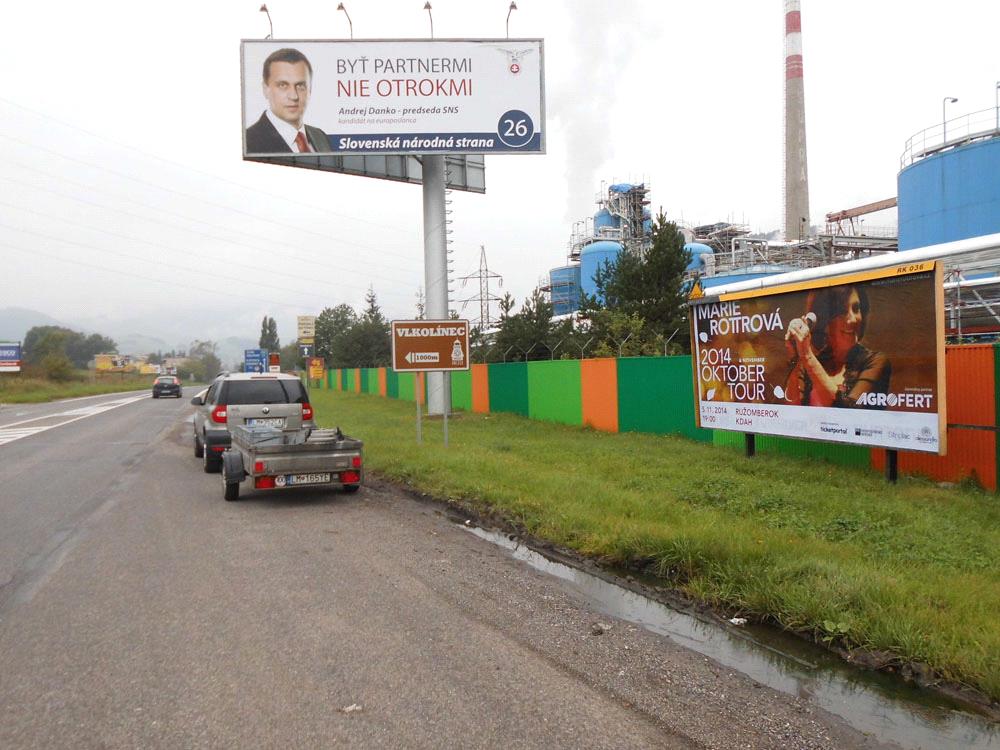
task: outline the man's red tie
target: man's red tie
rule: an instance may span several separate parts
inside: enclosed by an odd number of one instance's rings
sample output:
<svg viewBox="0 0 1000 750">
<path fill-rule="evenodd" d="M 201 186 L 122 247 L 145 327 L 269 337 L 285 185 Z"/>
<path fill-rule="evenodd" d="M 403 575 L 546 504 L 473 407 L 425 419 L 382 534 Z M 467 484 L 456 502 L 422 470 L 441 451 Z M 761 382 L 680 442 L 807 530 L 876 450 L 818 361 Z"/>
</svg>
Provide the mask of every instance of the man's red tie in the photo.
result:
<svg viewBox="0 0 1000 750">
<path fill-rule="evenodd" d="M 299 153 L 307 153 L 311 151 L 306 139 L 304 133 L 300 131 L 296 134 L 295 143 L 298 149 Z"/>
</svg>

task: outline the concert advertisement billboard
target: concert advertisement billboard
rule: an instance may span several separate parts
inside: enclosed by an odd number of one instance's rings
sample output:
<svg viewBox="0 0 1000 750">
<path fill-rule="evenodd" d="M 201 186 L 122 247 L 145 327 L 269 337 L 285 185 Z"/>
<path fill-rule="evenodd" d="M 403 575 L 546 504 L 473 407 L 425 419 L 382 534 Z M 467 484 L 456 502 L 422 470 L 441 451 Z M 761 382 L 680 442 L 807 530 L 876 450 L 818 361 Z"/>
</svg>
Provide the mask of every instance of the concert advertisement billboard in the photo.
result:
<svg viewBox="0 0 1000 750">
<path fill-rule="evenodd" d="M 942 454 L 946 451 L 946 412 L 944 378 L 944 331 L 942 272 L 940 264 L 931 260 L 765 288 L 721 294 L 691 301 L 692 346 L 697 422 L 702 427 Z"/>
</svg>

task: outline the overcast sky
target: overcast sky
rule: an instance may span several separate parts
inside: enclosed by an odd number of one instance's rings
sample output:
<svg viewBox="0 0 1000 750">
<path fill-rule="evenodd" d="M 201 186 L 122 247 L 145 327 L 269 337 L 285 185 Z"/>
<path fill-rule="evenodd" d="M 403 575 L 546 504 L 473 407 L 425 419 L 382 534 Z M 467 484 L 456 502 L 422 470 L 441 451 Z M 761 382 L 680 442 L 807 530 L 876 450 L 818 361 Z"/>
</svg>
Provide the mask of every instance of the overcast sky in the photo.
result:
<svg viewBox="0 0 1000 750">
<path fill-rule="evenodd" d="M 262 315 L 276 316 L 283 342 L 295 336 L 295 317 L 345 302 L 359 309 L 371 284 L 388 318 L 412 318 L 423 277 L 421 190 L 416 186 L 241 161 L 240 40 L 266 37 L 269 25 L 258 0 L 160 3 L 39 1 L 5 6 L 0 103 L 0 245 L 3 273 L 1 307 L 31 307 L 84 329 L 129 330 L 181 340 L 258 335 Z M 551 267 L 564 264 L 572 223 L 592 214 L 601 183 L 646 181 L 654 207 L 687 224 L 731 220 L 764 231 L 780 228 L 782 215 L 783 1 L 727 0 L 682 3 L 657 0 L 520 0 L 510 19 L 510 36 L 545 39 L 547 155 L 487 157 L 486 195 L 452 194 L 455 277 L 475 272 L 481 246 L 519 304 Z M 894 196 L 900 155 L 907 137 L 942 120 L 942 96 L 958 97 L 947 117 L 993 108 L 1000 66 L 996 42 L 1000 4 L 992 0 L 911 3 L 802 0 L 807 135 L 812 223 L 819 224 L 827 212 Z M 426 38 L 430 30 L 422 0 L 347 0 L 356 38 Z M 433 0 L 434 29 L 438 38 L 502 38 L 509 0 Z M 276 39 L 344 38 L 348 21 L 332 0 L 269 0 Z M 453 298 L 470 297 L 478 290 L 455 281 Z"/>
</svg>

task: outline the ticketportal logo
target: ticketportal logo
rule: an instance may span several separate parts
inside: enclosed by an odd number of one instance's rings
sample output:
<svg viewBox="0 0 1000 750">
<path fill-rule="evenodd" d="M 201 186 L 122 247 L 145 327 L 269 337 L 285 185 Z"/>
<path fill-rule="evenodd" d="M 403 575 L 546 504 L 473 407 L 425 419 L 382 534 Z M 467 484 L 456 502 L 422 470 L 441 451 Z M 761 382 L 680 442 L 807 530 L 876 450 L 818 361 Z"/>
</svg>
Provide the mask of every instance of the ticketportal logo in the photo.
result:
<svg viewBox="0 0 1000 750">
<path fill-rule="evenodd" d="M 857 404 L 863 406 L 917 408 L 931 408 L 933 401 L 933 395 L 924 393 L 891 393 L 867 392 L 860 395 L 857 400 Z"/>
<path fill-rule="evenodd" d="M 828 434 L 847 435 L 848 431 L 847 427 L 832 423 L 820 423 L 820 431 Z"/>
</svg>

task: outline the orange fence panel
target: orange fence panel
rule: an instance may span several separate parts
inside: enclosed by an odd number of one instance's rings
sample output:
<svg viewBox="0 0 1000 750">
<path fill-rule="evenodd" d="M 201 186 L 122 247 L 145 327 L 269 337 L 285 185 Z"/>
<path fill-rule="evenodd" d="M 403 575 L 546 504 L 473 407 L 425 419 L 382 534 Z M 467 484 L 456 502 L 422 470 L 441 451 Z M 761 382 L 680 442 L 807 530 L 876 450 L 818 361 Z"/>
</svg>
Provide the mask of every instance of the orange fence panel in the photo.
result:
<svg viewBox="0 0 1000 750">
<path fill-rule="evenodd" d="M 617 360 L 612 358 L 581 360 L 581 399 L 583 424 L 606 432 L 619 432 L 618 403 Z"/>
<path fill-rule="evenodd" d="M 380 396 L 386 397 L 387 393 L 387 383 L 386 368 L 381 366 L 378 370 L 378 391 Z"/>
<path fill-rule="evenodd" d="M 471 364 L 471 370 L 472 392 L 472 411 L 476 413 L 489 413 L 490 408 L 489 397 L 489 387 L 488 364 Z"/>
<path fill-rule="evenodd" d="M 994 348 L 992 344 L 947 346 L 946 351 L 946 373 L 947 419 L 949 424 L 992 426 L 996 424 L 994 361 Z"/>
</svg>

